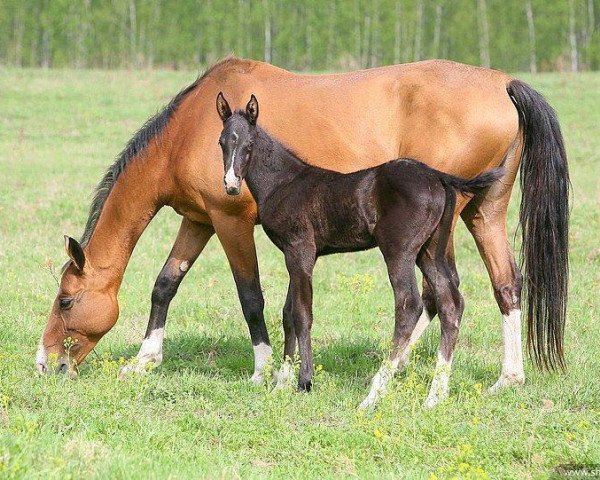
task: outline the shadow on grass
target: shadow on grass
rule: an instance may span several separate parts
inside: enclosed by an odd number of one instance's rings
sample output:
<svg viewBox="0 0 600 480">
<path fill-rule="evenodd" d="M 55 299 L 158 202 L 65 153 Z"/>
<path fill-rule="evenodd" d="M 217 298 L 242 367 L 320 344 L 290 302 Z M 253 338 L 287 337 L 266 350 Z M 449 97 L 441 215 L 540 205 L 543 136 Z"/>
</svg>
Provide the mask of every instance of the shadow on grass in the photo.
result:
<svg viewBox="0 0 600 480">
<path fill-rule="evenodd" d="M 236 381 L 249 378 L 253 372 L 253 354 L 249 338 L 241 336 L 207 336 L 191 334 L 183 334 L 165 340 L 163 352 L 163 362 L 159 368 L 161 373 L 169 375 L 185 372 L 190 372 L 212 376 L 218 376 L 227 381 Z M 355 339 L 342 337 L 313 347 L 315 365 L 321 364 L 325 371 L 337 377 L 342 381 L 369 381 L 387 354 L 380 344 L 372 339 Z M 412 352 L 411 361 L 420 364 L 431 364 L 432 369 L 437 353 L 437 342 L 420 342 Z M 133 345 L 113 352 L 112 358 L 124 357 L 128 359 L 135 357 L 139 348 Z M 281 361 L 281 352 L 275 350 L 274 355 L 275 360 L 274 369 L 279 368 Z"/>
</svg>

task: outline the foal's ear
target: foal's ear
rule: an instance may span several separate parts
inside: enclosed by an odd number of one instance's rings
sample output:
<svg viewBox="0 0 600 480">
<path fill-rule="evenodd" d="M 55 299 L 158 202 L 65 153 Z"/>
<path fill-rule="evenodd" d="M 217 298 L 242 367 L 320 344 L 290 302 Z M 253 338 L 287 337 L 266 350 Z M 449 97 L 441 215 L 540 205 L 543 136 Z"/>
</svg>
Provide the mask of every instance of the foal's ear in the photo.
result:
<svg viewBox="0 0 600 480">
<path fill-rule="evenodd" d="M 258 102 L 253 93 L 246 107 L 246 115 L 249 121 L 253 125 L 255 125 L 259 114 L 259 109 Z"/>
<path fill-rule="evenodd" d="M 232 114 L 230 107 L 222 92 L 219 92 L 216 101 L 216 105 L 219 115 L 224 123 Z"/>
<path fill-rule="evenodd" d="M 64 236 L 65 242 L 65 248 L 68 255 L 78 269 L 78 270 L 83 271 L 85 264 L 85 255 L 81 246 L 76 240 L 66 235 Z"/>
</svg>

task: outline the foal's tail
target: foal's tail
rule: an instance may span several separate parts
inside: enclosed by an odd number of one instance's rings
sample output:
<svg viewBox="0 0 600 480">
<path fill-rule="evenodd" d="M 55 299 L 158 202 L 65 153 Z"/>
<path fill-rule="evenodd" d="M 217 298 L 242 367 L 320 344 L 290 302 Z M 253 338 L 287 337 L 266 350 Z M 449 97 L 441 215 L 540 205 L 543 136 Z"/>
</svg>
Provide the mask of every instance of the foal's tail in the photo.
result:
<svg viewBox="0 0 600 480">
<path fill-rule="evenodd" d="M 570 185 L 566 153 L 560 128 L 555 112 L 538 92 L 519 80 L 512 80 L 507 87 L 507 91 L 518 112 L 520 129 L 523 137 L 523 150 L 520 170 L 522 197 L 519 220 L 523 238 L 521 253 L 522 267 L 525 279 L 524 288 L 527 301 L 528 347 L 531 355 L 538 367 L 549 369 L 564 368 L 563 342 L 566 313 L 568 278 L 568 248 L 569 192 Z"/>
<path fill-rule="evenodd" d="M 502 166 L 486 171 L 472 179 L 467 179 L 447 174 L 437 170 L 430 169 L 439 179 L 445 190 L 446 198 L 443 212 L 437 230 L 438 240 L 437 238 L 438 249 L 437 254 L 441 256 L 445 256 L 456 205 L 456 193 L 458 192 L 476 195 L 489 186 L 504 175 L 505 171 L 504 167 Z"/>
<path fill-rule="evenodd" d="M 452 188 L 459 192 L 471 194 L 477 194 L 484 189 L 490 186 L 494 182 L 502 177 L 506 170 L 502 166 L 486 171 L 471 179 L 466 179 L 446 174 L 439 172 L 440 180 L 444 186 Z"/>
</svg>

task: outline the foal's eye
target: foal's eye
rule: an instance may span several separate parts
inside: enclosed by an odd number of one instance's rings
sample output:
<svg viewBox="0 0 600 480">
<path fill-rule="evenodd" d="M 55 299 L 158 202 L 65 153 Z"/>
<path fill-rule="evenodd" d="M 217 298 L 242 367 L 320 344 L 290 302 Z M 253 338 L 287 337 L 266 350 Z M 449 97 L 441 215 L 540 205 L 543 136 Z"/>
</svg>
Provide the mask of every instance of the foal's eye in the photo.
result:
<svg viewBox="0 0 600 480">
<path fill-rule="evenodd" d="M 67 310 L 73 307 L 74 299 L 70 298 L 61 298 L 59 301 L 59 305 L 61 310 Z"/>
</svg>

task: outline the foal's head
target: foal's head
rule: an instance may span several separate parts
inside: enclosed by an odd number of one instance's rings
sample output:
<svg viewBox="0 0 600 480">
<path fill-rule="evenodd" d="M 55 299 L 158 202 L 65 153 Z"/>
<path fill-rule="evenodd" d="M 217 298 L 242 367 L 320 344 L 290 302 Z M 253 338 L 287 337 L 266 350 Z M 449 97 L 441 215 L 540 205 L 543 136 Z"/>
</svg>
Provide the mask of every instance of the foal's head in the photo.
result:
<svg viewBox="0 0 600 480">
<path fill-rule="evenodd" d="M 226 192 L 230 195 L 239 195 L 241 188 L 241 183 L 247 172 L 248 164 L 254 140 L 257 132 L 256 123 L 259 111 L 258 102 L 253 94 L 246 107 L 245 112 L 241 111 L 232 112 L 223 94 L 219 93 L 216 103 L 218 112 L 224 125 L 219 141 L 223 154 L 225 176 L 224 181 Z"/>
</svg>

